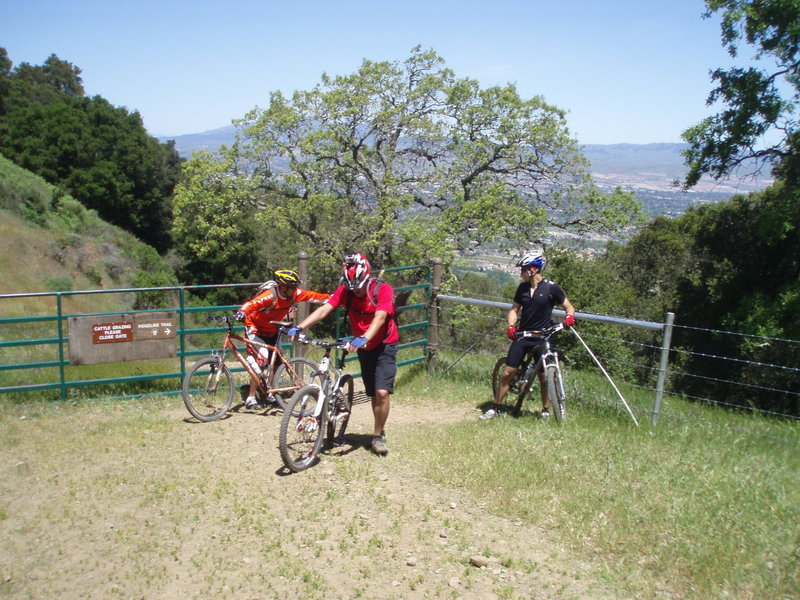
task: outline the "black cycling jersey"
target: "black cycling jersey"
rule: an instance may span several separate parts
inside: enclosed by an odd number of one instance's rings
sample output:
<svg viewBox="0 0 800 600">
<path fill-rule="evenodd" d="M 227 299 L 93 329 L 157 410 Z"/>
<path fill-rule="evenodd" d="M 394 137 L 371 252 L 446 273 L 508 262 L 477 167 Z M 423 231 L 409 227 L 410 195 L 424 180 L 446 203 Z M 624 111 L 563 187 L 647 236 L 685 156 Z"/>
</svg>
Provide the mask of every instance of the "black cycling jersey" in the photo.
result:
<svg viewBox="0 0 800 600">
<path fill-rule="evenodd" d="M 518 331 L 541 331 L 552 326 L 552 311 L 554 306 L 563 304 L 566 297 L 559 285 L 552 281 L 543 278 L 536 288 L 535 293 L 531 297 L 531 284 L 526 282 L 520 283 L 514 297 L 514 302 L 521 306 Z"/>
</svg>

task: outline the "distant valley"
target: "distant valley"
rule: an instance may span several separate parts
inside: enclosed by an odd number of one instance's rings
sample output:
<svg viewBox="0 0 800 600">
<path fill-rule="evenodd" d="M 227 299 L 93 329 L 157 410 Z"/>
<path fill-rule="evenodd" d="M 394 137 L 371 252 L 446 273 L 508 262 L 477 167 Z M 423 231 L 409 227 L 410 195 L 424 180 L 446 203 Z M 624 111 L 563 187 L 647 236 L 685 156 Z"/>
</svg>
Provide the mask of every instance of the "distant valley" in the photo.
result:
<svg viewBox="0 0 800 600">
<path fill-rule="evenodd" d="M 618 186 L 626 190 L 634 191 L 648 212 L 653 216 L 660 215 L 676 216 L 683 213 L 690 205 L 720 201 L 738 193 L 746 193 L 763 189 L 772 182 L 765 178 L 735 180 L 719 183 L 704 178 L 691 192 L 683 192 L 674 187 L 673 182 L 681 179 L 686 170 L 681 152 L 687 145 L 674 143 L 643 144 L 585 145 L 582 150 L 591 163 L 596 184 L 602 189 L 609 190 Z M 182 157 L 189 158 L 194 151 L 205 150 L 213 153 L 222 145 L 231 145 L 235 139 L 235 126 L 227 126 L 209 131 L 172 137 L 159 137 L 160 141 L 174 140 L 177 151 Z"/>
</svg>

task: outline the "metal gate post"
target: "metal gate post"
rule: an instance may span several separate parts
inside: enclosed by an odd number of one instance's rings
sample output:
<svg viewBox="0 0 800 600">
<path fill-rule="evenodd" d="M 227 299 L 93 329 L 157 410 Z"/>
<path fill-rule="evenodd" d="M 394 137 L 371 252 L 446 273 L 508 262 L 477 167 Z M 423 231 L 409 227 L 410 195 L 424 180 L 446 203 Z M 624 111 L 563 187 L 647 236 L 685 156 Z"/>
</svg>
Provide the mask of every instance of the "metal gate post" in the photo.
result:
<svg viewBox="0 0 800 600">
<path fill-rule="evenodd" d="M 308 254 L 304 251 L 300 251 L 298 254 L 298 274 L 302 282 L 306 282 L 308 278 Z M 296 306 L 297 314 L 295 323 L 301 323 L 309 313 L 309 307 L 307 302 L 301 302 Z M 303 356 L 305 353 L 305 346 L 299 342 L 294 342 L 293 347 L 293 352 L 294 356 Z M 308 287 L 304 287 L 304 289 L 311 289 Z"/>
<path fill-rule="evenodd" d="M 663 331 L 663 337 L 656 389 L 656 394 L 652 418 L 652 424 L 655 428 L 660 411 L 661 402 L 663 394 L 671 342 L 671 338 L 675 314 L 668 311 L 666 315 L 666 320 Z"/>
<path fill-rule="evenodd" d="M 64 350 L 63 314 L 62 303 L 62 294 L 58 293 L 56 298 L 57 302 L 57 329 L 59 342 L 58 343 L 59 370 L 60 378 L 60 396 L 62 401 L 67 401 L 67 391 L 65 373 L 64 359 L 65 355 Z"/>
<path fill-rule="evenodd" d="M 185 304 L 185 290 L 182 286 L 179 290 L 179 320 L 180 342 L 180 360 L 181 382 L 186 375 L 186 335 L 185 331 L 186 327 L 185 314 L 186 305 Z"/>
<path fill-rule="evenodd" d="M 433 266 L 432 273 L 432 284 L 429 301 L 430 311 L 428 329 L 427 368 L 428 373 L 432 373 L 435 369 L 438 351 L 439 341 L 439 303 L 438 296 L 441 288 L 441 284 L 443 268 L 443 261 L 439 258 L 433 258 L 431 262 Z"/>
</svg>

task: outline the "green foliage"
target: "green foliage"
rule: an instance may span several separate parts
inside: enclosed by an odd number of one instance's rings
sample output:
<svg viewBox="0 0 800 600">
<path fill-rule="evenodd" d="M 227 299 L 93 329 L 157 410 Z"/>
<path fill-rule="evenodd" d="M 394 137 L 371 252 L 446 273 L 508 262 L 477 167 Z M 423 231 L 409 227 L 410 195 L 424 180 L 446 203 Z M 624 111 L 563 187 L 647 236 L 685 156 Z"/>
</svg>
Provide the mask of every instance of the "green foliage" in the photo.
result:
<svg viewBox="0 0 800 600">
<path fill-rule="evenodd" d="M 50 207 L 49 205 L 54 193 L 54 188 L 41 179 L 30 177 L 28 172 L 19 168 L 0 154 L 0 207 L 15 212 L 27 220 L 40 225 L 44 224 L 44 218 Z"/>
<path fill-rule="evenodd" d="M 139 288 L 177 287 L 179 283 L 174 272 L 154 248 L 146 245 L 136 247 L 134 254 L 134 259 L 139 266 L 139 270 L 132 280 L 132 286 Z M 175 291 L 157 290 L 137 292 L 134 309 L 154 309 L 178 305 Z"/>
<path fill-rule="evenodd" d="M 72 279 L 66 276 L 57 277 L 47 278 L 45 281 L 45 286 L 48 291 L 58 292 L 61 291 L 72 291 Z"/>
<path fill-rule="evenodd" d="M 170 246 L 171 194 L 180 174 L 180 160 L 173 144 L 161 144 L 145 132 L 139 113 L 112 106 L 100 96 L 85 98 L 79 69 L 53 55 L 40 67 L 23 63 L 13 70 L 0 71 L 2 102 L 0 113 L 0 151 L 17 164 L 39 175 L 49 182 L 66 190 L 105 219 L 133 233 L 162 252 Z"/>
<path fill-rule="evenodd" d="M 30 235 L 20 236 L 19 243 L 25 250 L 26 257 L 35 261 L 27 276 L 42 270 L 38 280 L 33 275 L 29 284 L 20 283 L 20 273 L 12 271 L 6 272 L 6 279 L 21 287 L 12 291 L 42 291 L 42 286 L 49 291 L 64 291 L 94 287 L 159 287 L 179 285 L 172 267 L 154 248 L 141 242 L 132 235 L 104 222 L 97 213 L 32 173 L 22 168 L 0 155 L 0 207 L 33 225 Z M 157 308 L 164 304 L 163 292 L 148 292 L 136 300 L 138 308 Z M 19 233 L 20 225 L 8 224 L 8 228 Z M 76 287 L 76 279 L 78 275 L 86 279 Z M 55 264 L 46 266 L 41 264 L 51 259 Z"/>
<path fill-rule="evenodd" d="M 722 111 L 687 130 L 682 136 L 691 145 L 685 154 L 689 170 L 683 183 L 687 188 L 695 185 L 704 173 L 718 180 L 755 160 L 756 166 L 747 168 L 760 169 L 765 163 L 778 166 L 776 173 L 786 180 L 798 182 L 798 123 L 794 114 L 800 98 L 800 0 L 706 0 L 706 18 L 720 11 L 722 18 L 722 41 L 731 56 L 738 56 L 740 40 L 755 48 L 755 58 L 774 60 L 771 72 L 761 68 L 744 68 L 718 69 L 712 73 L 712 80 L 718 85 L 708 96 L 707 105 L 722 103 L 725 107 Z M 777 142 L 765 142 L 767 133 L 777 133 Z"/>
<path fill-rule="evenodd" d="M 176 188 L 173 212 L 173 237 L 176 251 L 183 261 L 180 275 L 183 282 L 190 285 L 203 285 L 227 282 L 257 282 L 265 280 L 272 270 L 280 268 L 295 268 L 296 257 L 301 247 L 279 223 L 268 225 L 257 220 L 255 210 L 242 200 L 242 191 L 250 184 L 245 176 L 228 176 L 234 168 L 232 161 L 217 160 L 208 152 L 197 152 L 184 166 L 185 178 Z M 199 293 L 218 303 L 236 303 L 244 300 L 236 290 L 209 290 Z"/>
<path fill-rule="evenodd" d="M 690 352 L 681 361 L 681 371 L 693 374 L 675 382 L 674 388 L 691 395 L 716 398 L 736 406 L 750 407 L 792 415 L 800 415 L 797 397 L 777 390 L 792 390 L 792 365 L 800 365 L 800 343 L 764 342 L 763 337 L 800 340 L 797 316 L 800 282 L 800 191 L 782 182 L 758 194 L 735 197 L 726 202 L 694 208 L 678 219 L 659 218 L 653 221 L 624 246 L 610 246 L 606 256 L 591 260 L 586 273 L 575 276 L 573 300 L 578 309 L 662 322 L 666 311 L 674 312 L 679 326 L 673 337 L 673 345 Z M 713 334 L 713 330 L 744 332 L 739 342 L 732 343 L 730 334 Z M 789 366 L 787 371 L 759 368 L 759 363 Z M 591 289 L 590 281 L 603 281 L 606 289 Z M 705 356 L 725 356 L 727 361 L 710 361 Z M 747 386 L 729 386 L 724 381 L 745 382 Z M 590 269 L 597 269 L 594 279 Z"/>
</svg>

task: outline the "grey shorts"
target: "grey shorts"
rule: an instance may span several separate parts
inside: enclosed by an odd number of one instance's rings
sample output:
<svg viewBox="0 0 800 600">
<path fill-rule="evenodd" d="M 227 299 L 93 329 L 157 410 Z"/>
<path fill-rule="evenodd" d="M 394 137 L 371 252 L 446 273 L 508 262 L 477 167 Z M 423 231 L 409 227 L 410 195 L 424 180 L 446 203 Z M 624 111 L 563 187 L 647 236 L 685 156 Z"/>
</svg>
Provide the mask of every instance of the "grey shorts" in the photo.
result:
<svg viewBox="0 0 800 600">
<path fill-rule="evenodd" d="M 376 389 L 386 390 L 391 394 L 393 390 L 397 367 L 396 363 L 398 347 L 396 342 L 380 346 L 372 350 L 359 350 L 358 355 L 361 371 L 361 376 L 364 383 L 366 394 L 371 397 L 375 396 Z"/>
</svg>

